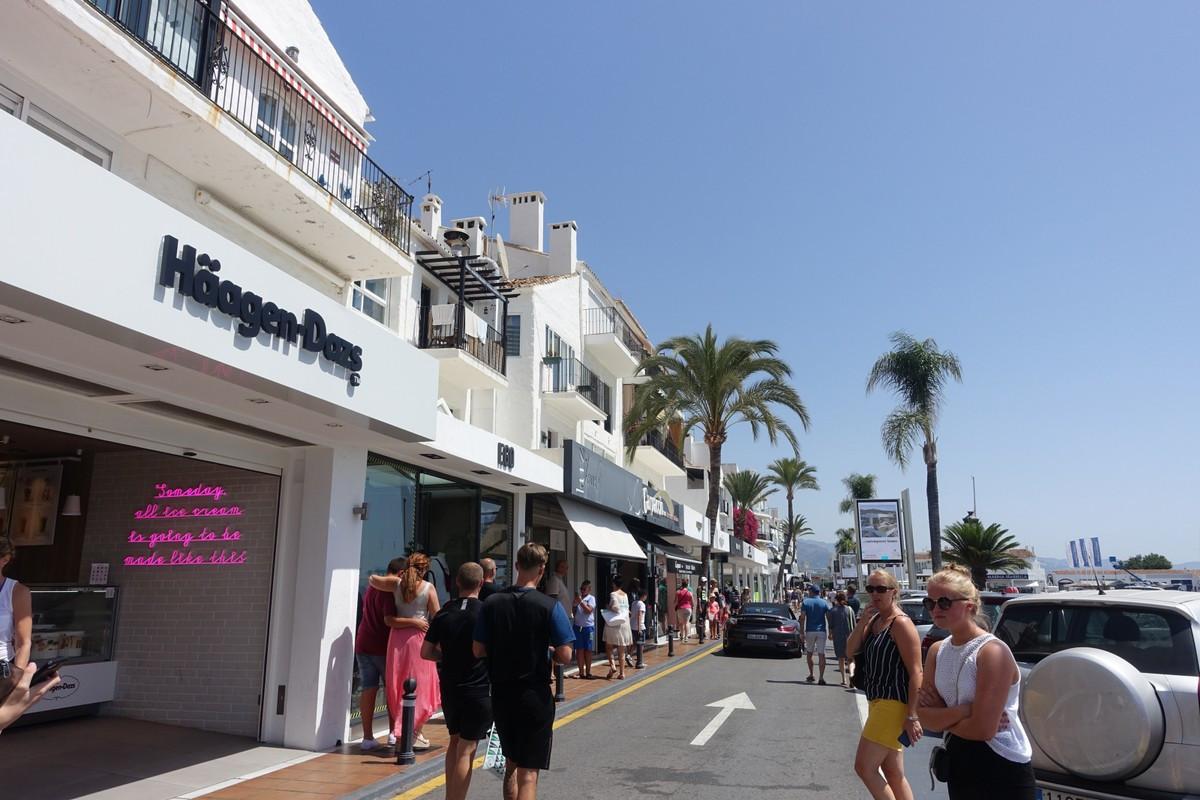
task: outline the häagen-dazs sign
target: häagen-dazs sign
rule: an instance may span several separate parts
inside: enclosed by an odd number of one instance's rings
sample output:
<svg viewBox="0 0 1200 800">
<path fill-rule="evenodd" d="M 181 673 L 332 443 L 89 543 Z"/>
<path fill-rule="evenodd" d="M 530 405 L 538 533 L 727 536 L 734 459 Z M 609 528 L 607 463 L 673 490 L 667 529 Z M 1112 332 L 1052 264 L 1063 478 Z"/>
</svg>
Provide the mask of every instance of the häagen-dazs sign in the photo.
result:
<svg viewBox="0 0 1200 800">
<path fill-rule="evenodd" d="M 180 252 L 179 242 L 174 236 L 165 235 L 162 242 L 158 278 L 159 285 L 173 289 L 198 303 L 232 317 L 237 323 L 236 331 L 240 336 L 253 339 L 263 332 L 293 344 L 299 343 L 303 349 L 318 354 L 331 363 L 346 368 L 350 385 L 359 386 L 363 359 L 363 348 L 327 330 L 324 318 L 313 309 L 305 309 L 300 316 L 219 275 L 222 263 L 205 253 L 198 254 L 195 247 L 185 244 Z"/>
</svg>

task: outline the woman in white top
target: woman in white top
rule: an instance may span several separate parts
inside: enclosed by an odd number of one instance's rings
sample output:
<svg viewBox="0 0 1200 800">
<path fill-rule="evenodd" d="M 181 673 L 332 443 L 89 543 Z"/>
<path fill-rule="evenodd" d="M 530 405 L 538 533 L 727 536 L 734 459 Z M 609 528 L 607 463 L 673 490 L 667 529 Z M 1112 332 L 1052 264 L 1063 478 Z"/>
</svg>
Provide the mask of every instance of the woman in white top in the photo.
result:
<svg viewBox="0 0 1200 800">
<path fill-rule="evenodd" d="M 430 559 L 426 554 L 418 552 L 409 556 L 406 570 L 397 576 L 370 576 L 369 581 L 374 588 L 395 593 L 397 616 L 384 619 L 390 628 L 385 677 L 389 709 L 395 721 L 394 736 L 399 739 L 403 720 L 402 707 L 405 681 L 410 677 L 417 679 L 414 719 L 414 750 L 428 750 L 431 744 L 423 734 L 423 726 L 441 706 L 440 685 L 435 662 L 420 658 L 420 653 L 430 621 L 441 608 L 436 586 L 423 579 L 430 565 Z"/>
<path fill-rule="evenodd" d="M 945 732 L 949 769 L 948 792 L 950 800 L 1033 800 L 1037 792 L 1031 761 L 1032 747 L 1018 715 L 1021 674 L 1009 647 L 979 626 L 976 616 L 981 608 L 979 592 L 965 568 L 951 565 L 930 578 L 923 604 L 931 613 L 935 624 L 950 632 L 950 637 L 934 644 L 927 655 L 918 713 L 922 726 Z"/>
<path fill-rule="evenodd" d="M 614 576 L 612 580 L 613 590 L 610 594 L 606 615 L 605 640 L 608 657 L 609 669 L 606 679 L 612 679 L 615 674 L 618 679 L 625 679 L 625 658 L 626 648 L 633 644 L 632 631 L 630 624 L 630 606 L 628 595 L 622 590 L 623 582 L 620 576 Z M 614 665 L 614 655 L 617 659 Z"/>
<path fill-rule="evenodd" d="M 11 578 L 2 575 L 15 556 L 15 549 L 9 539 L 0 537 L 0 677 L 15 682 L 15 678 L 10 678 L 10 674 L 20 676 L 30 657 L 32 626 L 32 604 L 30 590 Z"/>
</svg>

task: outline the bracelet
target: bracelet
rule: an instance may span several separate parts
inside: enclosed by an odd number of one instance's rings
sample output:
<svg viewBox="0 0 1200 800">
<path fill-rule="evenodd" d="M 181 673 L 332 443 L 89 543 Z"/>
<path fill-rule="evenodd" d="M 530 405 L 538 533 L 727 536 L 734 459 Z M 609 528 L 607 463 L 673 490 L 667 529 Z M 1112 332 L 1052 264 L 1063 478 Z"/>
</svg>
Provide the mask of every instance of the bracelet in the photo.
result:
<svg viewBox="0 0 1200 800">
<path fill-rule="evenodd" d="M 906 716 L 906 721 L 911 722 L 920 722 L 919 717 L 915 716 L 908 716 L 907 718 Z"/>
</svg>

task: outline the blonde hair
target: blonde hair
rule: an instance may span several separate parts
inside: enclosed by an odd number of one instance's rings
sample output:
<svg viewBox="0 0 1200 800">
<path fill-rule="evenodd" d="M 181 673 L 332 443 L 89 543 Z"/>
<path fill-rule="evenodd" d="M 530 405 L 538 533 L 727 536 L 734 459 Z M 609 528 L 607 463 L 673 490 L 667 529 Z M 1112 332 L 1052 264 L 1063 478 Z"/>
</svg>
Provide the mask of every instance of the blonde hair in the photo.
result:
<svg viewBox="0 0 1200 800">
<path fill-rule="evenodd" d="M 937 583 L 956 593 L 974 605 L 975 611 L 980 609 L 980 594 L 971 577 L 970 571 L 962 565 L 953 564 L 946 566 L 927 580 L 927 585 Z"/>
<path fill-rule="evenodd" d="M 876 569 L 869 574 L 868 579 L 878 577 L 882 579 L 887 587 L 892 590 L 899 590 L 899 585 L 894 575 L 889 571 L 882 569 Z"/>
</svg>

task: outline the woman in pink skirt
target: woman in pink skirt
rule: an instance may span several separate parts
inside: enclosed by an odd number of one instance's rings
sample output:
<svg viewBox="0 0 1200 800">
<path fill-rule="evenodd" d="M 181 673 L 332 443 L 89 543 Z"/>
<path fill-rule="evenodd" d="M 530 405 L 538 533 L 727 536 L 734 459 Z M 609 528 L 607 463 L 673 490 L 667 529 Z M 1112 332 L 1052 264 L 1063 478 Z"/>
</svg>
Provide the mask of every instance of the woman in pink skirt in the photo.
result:
<svg viewBox="0 0 1200 800">
<path fill-rule="evenodd" d="M 414 750 L 427 750 L 431 745 L 423 733 L 423 726 L 441 706 L 440 688 L 435 662 L 422 659 L 420 653 L 430 621 L 441 607 L 435 587 L 423 579 L 431 562 L 425 553 L 414 553 L 408 557 L 407 568 L 398 576 L 371 576 L 370 583 L 380 589 L 394 591 L 397 615 L 386 619 L 390 629 L 387 652 L 385 682 L 389 710 L 395 720 L 394 735 L 398 740 L 401 734 L 404 682 L 410 677 L 416 678 L 417 684 L 414 717 Z"/>
</svg>

